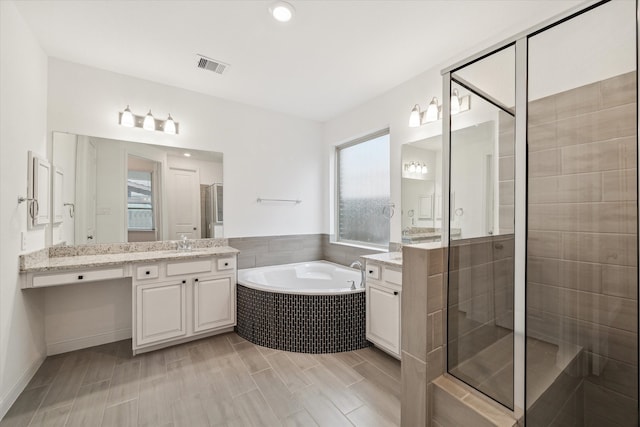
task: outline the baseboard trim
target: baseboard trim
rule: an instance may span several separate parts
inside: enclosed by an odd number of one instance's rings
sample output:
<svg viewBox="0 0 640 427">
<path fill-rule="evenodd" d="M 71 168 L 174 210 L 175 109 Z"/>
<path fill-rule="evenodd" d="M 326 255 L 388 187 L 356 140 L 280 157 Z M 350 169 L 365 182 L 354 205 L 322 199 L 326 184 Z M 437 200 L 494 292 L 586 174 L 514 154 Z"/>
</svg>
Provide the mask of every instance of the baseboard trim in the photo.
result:
<svg viewBox="0 0 640 427">
<path fill-rule="evenodd" d="M 0 401 L 0 419 L 1 421 L 31 380 L 45 359 L 45 355 L 38 357 L 11 388 L 8 392 Z"/>
<path fill-rule="evenodd" d="M 131 328 L 122 329 L 111 331 L 95 335 L 68 340 L 51 343 L 47 343 L 47 355 L 49 356 L 99 345 L 121 340 L 127 339 L 132 337 L 132 332 Z"/>
</svg>

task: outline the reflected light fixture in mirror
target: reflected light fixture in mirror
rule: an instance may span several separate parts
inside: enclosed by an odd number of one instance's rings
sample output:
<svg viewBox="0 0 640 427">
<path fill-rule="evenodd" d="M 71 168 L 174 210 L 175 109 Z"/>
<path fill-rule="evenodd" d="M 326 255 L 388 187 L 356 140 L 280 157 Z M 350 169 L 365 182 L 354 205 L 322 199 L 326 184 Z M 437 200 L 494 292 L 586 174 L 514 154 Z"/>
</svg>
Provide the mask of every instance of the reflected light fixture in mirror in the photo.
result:
<svg viewBox="0 0 640 427">
<path fill-rule="evenodd" d="M 273 18 L 279 22 L 285 23 L 290 21 L 294 17 L 295 10 L 291 4 L 287 2 L 283 1 L 277 1 L 269 7 L 269 11 Z"/>
<path fill-rule="evenodd" d="M 404 164 L 404 171 L 410 173 L 416 173 L 427 174 L 428 172 L 428 168 L 426 164 L 424 163 L 417 162 L 412 161 L 412 162 Z"/>
</svg>

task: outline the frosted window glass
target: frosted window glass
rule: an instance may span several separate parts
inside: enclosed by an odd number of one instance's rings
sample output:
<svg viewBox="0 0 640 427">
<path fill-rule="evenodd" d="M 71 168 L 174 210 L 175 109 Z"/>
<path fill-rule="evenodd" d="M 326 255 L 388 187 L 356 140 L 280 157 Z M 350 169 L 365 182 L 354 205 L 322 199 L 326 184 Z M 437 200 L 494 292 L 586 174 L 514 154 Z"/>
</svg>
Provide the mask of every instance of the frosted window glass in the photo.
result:
<svg viewBox="0 0 640 427">
<path fill-rule="evenodd" d="M 387 246 L 389 242 L 390 229 L 389 222 L 392 211 L 390 207 L 390 170 L 389 147 L 389 133 L 352 145 L 338 149 L 338 241 L 380 246 Z"/>
</svg>

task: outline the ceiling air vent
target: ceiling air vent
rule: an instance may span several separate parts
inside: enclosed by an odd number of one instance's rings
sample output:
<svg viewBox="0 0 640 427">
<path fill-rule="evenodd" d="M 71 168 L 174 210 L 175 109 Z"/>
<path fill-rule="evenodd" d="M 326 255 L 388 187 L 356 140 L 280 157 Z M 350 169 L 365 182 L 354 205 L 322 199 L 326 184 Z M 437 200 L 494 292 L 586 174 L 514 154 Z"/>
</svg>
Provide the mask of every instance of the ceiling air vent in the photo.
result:
<svg viewBox="0 0 640 427">
<path fill-rule="evenodd" d="M 198 68 L 211 71 L 221 75 L 229 66 L 229 64 L 226 64 L 220 61 L 214 60 L 210 58 L 205 57 L 201 55 L 197 55 L 197 60 L 198 60 L 197 64 Z"/>
</svg>

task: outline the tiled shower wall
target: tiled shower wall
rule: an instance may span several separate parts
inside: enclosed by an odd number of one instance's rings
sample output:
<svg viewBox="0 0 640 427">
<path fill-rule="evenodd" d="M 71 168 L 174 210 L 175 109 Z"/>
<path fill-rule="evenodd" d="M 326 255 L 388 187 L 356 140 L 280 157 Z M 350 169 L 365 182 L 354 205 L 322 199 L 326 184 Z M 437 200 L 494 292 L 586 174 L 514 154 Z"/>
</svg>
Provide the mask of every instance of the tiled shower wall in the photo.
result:
<svg viewBox="0 0 640 427">
<path fill-rule="evenodd" d="M 296 235 L 229 238 L 229 245 L 241 251 L 238 257 L 238 268 L 249 268 L 273 265 L 320 260 L 325 260 L 344 265 L 348 265 L 362 256 L 381 252 L 373 250 L 330 243 L 330 237 L 325 234 L 310 234 L 308 235 Z"/>
<path fill-rule="evenodd" d="M 530 102 L 528 137 L 529 160 L 528 169 L 527 326 L 528 336 L 563 347 L 564 343 L 577 344 L 586 350 L 589 371 L 583 385 L 585 416 L 597 425 L 634 425 L 637 420 L 637 241 L 636 76 L 633 72 Z"/>
<path fill-rule="evenodd" d="M 513 265 L 514 241 L 513 234 L 452 241 L 449 249 L 448 316 L 448 366 L 451 373 L 500 401 L 512 404 L 513 396 L 513 376 L 505 377 L 504 366 L 513 364 Z M 488 358 L 495 362 L 487 363 Z"/>
</svg>

